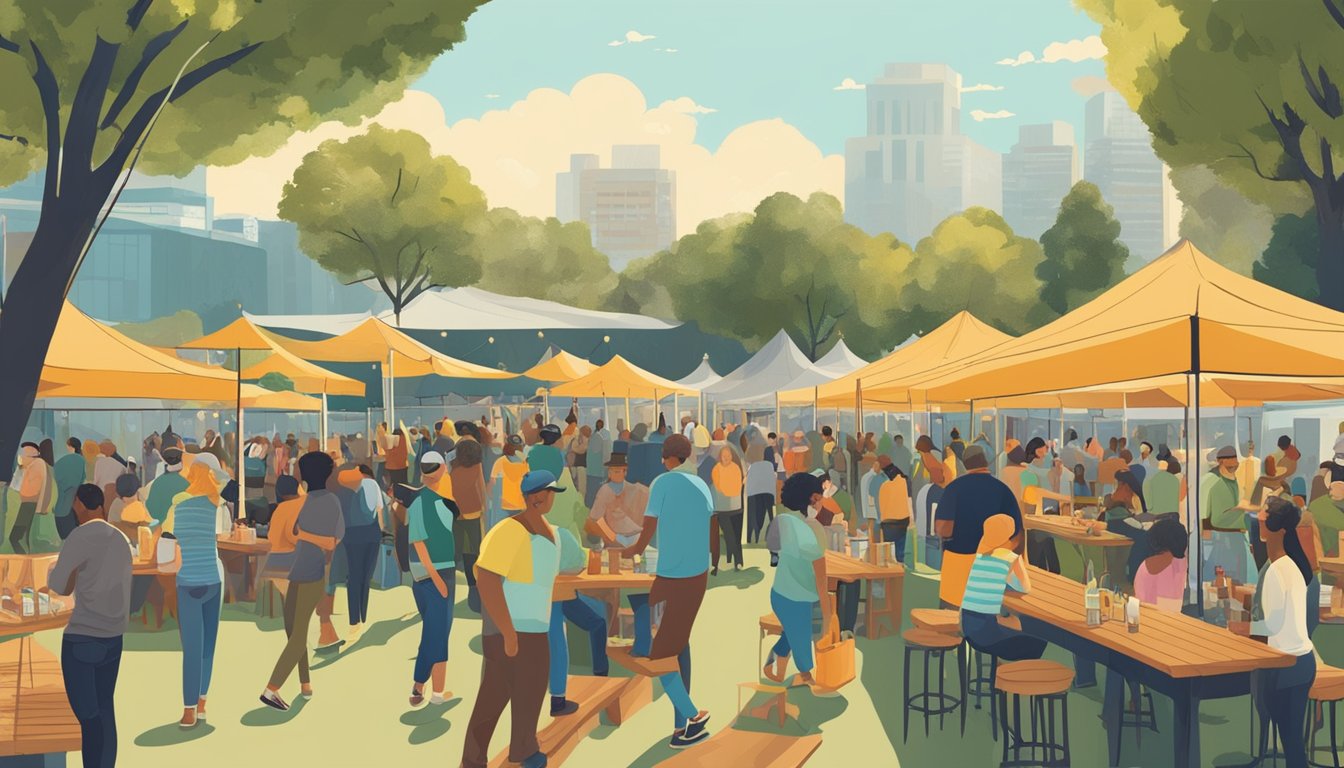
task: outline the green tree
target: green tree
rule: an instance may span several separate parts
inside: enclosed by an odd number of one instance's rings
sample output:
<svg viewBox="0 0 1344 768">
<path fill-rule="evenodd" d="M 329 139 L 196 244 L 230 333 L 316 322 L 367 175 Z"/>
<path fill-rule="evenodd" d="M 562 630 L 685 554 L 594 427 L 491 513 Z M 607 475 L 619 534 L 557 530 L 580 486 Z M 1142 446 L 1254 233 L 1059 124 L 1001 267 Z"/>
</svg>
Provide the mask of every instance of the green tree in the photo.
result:
<svg viewBox="0 0 1344 768">
<path fill-rule="evenodd" d="M 5 86 L 0 106 L 0 184 L 8 184 L 41 169 L 45 175 L 39 224 L 4 299 L 0 328 L 0 360 L 5 360 L 6 376 L 0 378 L 0 482 L 12 477 L 12 458 L 34 400 L 42 366 L 65 296 L 94 235 L 100 216 L 132 166 L 154 173 L 185 173 L 200 164 L 230 164 L 277 149 L 294 131 L 310 129 L 329 119 L 354 124 L 396 98 L 437 56 L 465 37 L 465 21 L 482 0 L 157 0 L 112 0 L 97 3 L 44 0 L 0 0 L 0 80 Z"/>
<path fill-rule="evenodd" d="M 372 125 L 367 133 L 343 141 L 329 140 L 307 155 L 285 186 L 279 206 L 279 217 L 297 224 L 301 249 L 326 269 L 353 281 L 374 281 L 391 302 L 397 324 L 406 305 L 429 289 L 473 284 L 481 275 L 481 266 L 473 256 L 473 230 L 487 212 L 484 194 L 471 182 L 469 172 L 448 156 L 433 156 L 427 141 L 417 133 Z"/>
<path fill-rule="evenodd" d="M 606 297 L 617 286 L 617 275 L 611 268 L 609 258 L 593 247 L 588 227 L 582 222 L 562 223 L 554 218 L 542 219 L 524 216 L 509 208 L 496 208 L 489 211 L 473 228 L 474 242 L 473 252 L 482 269 L 478 287 L 500 294 L 549 300 L 589 309 L 601 308 Z"/>
<path fill-rule="evenodd" d="M 1203 166 L 1172 169 L 1171 180 L 1184 208 L 1179 229 L 1180 237 L 1189 239 L 1216 261 L 1243 275 L 1252 275 L 1252 267 L 1269 243 L 1275 216 L 1266 206 L 1251 200 Z"/>
<path fill-rule="evenodd" d="M 1063 199 L 1054 225 L 1040 237 L 1044 257 L 1034 272 L 1044 284 L 1040 296 L 1042 302 L 1057 314 L 1064 314 L 1094 298 L 1124 277 L 1124 264 L 1129 256 L 1129 249 L 1118 240 L 1122 228 L 1096 185 L 1082 180 L 1074 185 Z"/>
<path fill-rule="evenodd" d="M 896 299 L 904 282 L 903 272 L 913 260 L 910 249 L 889 234 L 871 236 L 844 221 L 839 200 L 824 193 L 814 193 L 806 201 L 787 193 L 778 193 L 763 200 L 752 214 L 739 214 L 708 221 L 652 259 L 631 265 L 631 270 L 666 288 L 678 318 L 695 321 L 706 332 L 725 334 L 747 342 L 764 343 L 783 326 L 811 359 L 816 360 L 840 333 L 858 355 L 874 355 L 890 344 L 890 329 L 904 318 Z"/>
<path fill-rule="evenodd" d="M 1344 164 L 1344 102 L 1339 94 L 1344 78 L 1344 6 L 1340 0 L 1285 0 L 1278 2 L 1199 0 L 1079 0 L 1079 4 L 1103 27 L 1101 36 L 1107 47 L 1107 76 L 1149 126 L 1155 150 L 1172 167 L 1206 166 L 1254 201 L 1268 205 L 1276 214 L 1313 212 L 1318 229 L 1316 272 L 1320 304 L 1344 311 Z"/>
<path fill-rule="evenodd" d="M 258 386 L 271 391 L 295 391 L 295 386 L 293 381 L 289 377 L 282 373 L 275 371 L 264 374 L 257 382 Z"/>
<path fill-rule="evenodd" d="M 157 318 L 141 323 L 121 323 L 115 328 L 118 332 L 138 342 L 152 346 L 172 348 L 201 337 L 204 333 L 202 320 L 197 313 L 187 310 L 181 310 L 169 316 Z"/>
<path fill-rule="evenodd" d="M 1260 259 L 1253 266 L 1253 275 L 1255 279 L 1308 300 L 1316 300 L 1318 296 L 1318 285 L 1316 281 L 1316 262 L 1319 252 L 1317 240 L 1319 231 L 1314 221 L 1305 216 L 1287 215 L 1278 218 L 1273 225 L 1271 240 Z"/>
<path fill-rule="evenodd" d="M 1042 284 L 1036 272 L 1044 257 L 1040 244 L 1034 240 L 1016 235 L 1000 215 L 985 208 L 973 207 L 947 218 L 916 245 L 914 262 L 899 301 L 910 314 L 914 329 L 922 333 L 937 327 L 959 311 L 968 310 L 980 319 L 1011 333 L 1023 333 L 1053 319 L 1058 314 L 1041 302 Z"/>
</svg>

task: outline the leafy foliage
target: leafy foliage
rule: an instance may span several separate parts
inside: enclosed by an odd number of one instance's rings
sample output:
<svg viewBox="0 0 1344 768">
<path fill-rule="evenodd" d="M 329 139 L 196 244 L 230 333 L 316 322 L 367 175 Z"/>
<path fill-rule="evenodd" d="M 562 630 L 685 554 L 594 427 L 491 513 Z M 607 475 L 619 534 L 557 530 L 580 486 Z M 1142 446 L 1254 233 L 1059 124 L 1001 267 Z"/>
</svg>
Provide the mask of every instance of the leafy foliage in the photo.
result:
<svg viewBox="0 0 1344 768">
<path fill-rule="evenodd" d="M 471 183 L 468 171 L 447 156 L 434 156 L 424 138 L 412 131 L 390 130 L 374 124 L 367 133 L 342 141 L 328 140 L 306 156 L 284 188 L 279 208 L 280 217 L 298 225 L 301 249 L 325 268 L 350 279 L 374 280 L 391 301 L 395 315 L 422 292 L 436 287 L 469 285 L 481 277 L 480 263 L 473 257 L 473 230 L 485 215 L 486 201 L 482 191 Z"/>
<path fill-rule="evenodd" d="M 1045 256 L 1035 271 L 1044 284 L 1040 298 L 1054 312 L 1061 315 L 1085 303 L 1120 281 L 1124 275 L 1124 266 L 1130 250 L 1118 240 L 1122 226 L 1114 217 L 1112 208 L 1103 198 L 1099 189 L 1090 182 L 1082 181 L 1075 184 L 1063 200 L 1054 225 L 1043 234 L 1040 241 Z"/>
<path fill-rule="evenodd" d="M 1308 217 L 1289 214 L 1278 218 L 1274 223 L 1272 237 L 1260 260 L 1253 265 L 1253 275 L 1257 280 L 1308 300 L 1316 300 L 1318 296 L 1318 286 L 1316 280 L 1316 262 L 1319 249 L 1317 224 Z"/>
<path fill-rule="evenodd" d="M 116 330 L 126 336 L 143 344 L 158 347 L 175 347 L 200 337 L 204 334 L 202 320 L 194 311 L 182 310 L 169 316 L 157 318 L 141 323 L 124 323 L 117 325 Z"/>
<path fill-rule="evenodd" d="M 258 386 L 271 391 L 295 391 L 295 386 L 293 381 L 283 373 L 274 371 L 264 374 L 257 382 Z"/>
<path fill-rule="evenodd" d="M 500 294 L 544 299 L 590 309 L 600 308 L 607 294 L 616 288 L 618 278 L 611 268 L 608 257 L 595 249 L 587 226 L 581 222 L 563 223 L 554 218 L 540 219 L 521 215 L 509 208 L 494 208 L 473 224 L 474 243 L 472 251 L 481 268 L 481 277 L 476 286 Z"/>
</svg>

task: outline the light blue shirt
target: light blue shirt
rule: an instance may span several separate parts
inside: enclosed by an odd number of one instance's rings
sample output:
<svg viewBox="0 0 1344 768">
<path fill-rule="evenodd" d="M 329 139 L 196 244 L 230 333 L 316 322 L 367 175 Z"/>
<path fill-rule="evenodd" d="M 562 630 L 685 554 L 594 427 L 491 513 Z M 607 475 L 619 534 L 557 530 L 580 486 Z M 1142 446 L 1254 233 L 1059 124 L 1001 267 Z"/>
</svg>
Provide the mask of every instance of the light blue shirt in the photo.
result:
<svg viewBox="0 0 1344 768">
<path fill-rule="evenodd" d="M 532 578 L 529 582 L 513 581 L 506 577 L 502 579 L 505 600 L 515 631 L 522 633 L 548 633 L 550 626 L 554 583 L 559 567 L 559 550 L 557 543 L 541 535 L 529 534 L 531 540 Z"/>
<path fill-rule="evenodd" d="M 181 566 L 176 578 L 178 586 L 206 586 L 220 583 L 216 533 L 216 508 L 207 497 L 195 496 L 178 503 L 174 512 L 173 534 L 177 539 L 181 554 Z"/>
<path fill-rule="evenodd" d="M 425 521 L 426 505 L 424 497 L 417 497 L 408 510 L 407 520 L 408 526 L 408 541 L 412 546 L 409 558 L 410 570 L 413 579 L 418 581 L 428 578 L 429 574 L 416 553 L 413 546 L 416 542 L 428 541 L 430 537 Z M 435 500 L 432 505 L 432 510 L 438 517 L 444 527 L 451 531 L 453 523 L 452 513 L 441 500 Z M 453 568 L 456 562 L 452 557 L 445 561 L 433 560 L 435 571 Z"/>
<path fill-rule="evenodd" d="M 651 485 L 645 516 L 658 519 L 656 576 L 667 578 L 689 578 L 705 573 L 709 568 L 709 526 L 713 511 L 712 493 L 702 479 L 691 473 L 691 467 L 688 462 L 675 470 L 658 476 Z"/>
<path fill-rule="evenodd" d="M 780 538 L 778 563 L 772 590 L 784 598 L 796 602 L 815 602 L 819 600 L 816 584 L 814 563 L 825 555 L 820 543 L 809 524 L 796 513 L 780 513 L 775 522 Z"/>
</svg>

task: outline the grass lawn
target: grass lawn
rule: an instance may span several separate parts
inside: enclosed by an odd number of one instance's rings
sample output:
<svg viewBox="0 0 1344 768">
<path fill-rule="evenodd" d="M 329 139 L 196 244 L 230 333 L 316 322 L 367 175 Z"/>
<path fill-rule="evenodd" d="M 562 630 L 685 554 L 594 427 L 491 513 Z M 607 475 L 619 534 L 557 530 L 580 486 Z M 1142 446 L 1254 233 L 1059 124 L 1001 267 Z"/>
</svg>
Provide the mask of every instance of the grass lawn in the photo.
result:
<svg viewBox="0 0 1344 768">
<path fill-rule="evenodd" d="M 465 607 L 465 588 L 460 580 L 448 679 L 453 696 L 446 704 L 411 710 L 406 702 L 420 625 L 408 587 L 372 594 L 372 622 L 359 641 L 336 656 L 313 659 L 314 699 L 299 700 L 296 677 L 281 691 L 295 706 L 284 714 L 263 706 L 257 699 L 284 641 L 280 619 L 257 619 L 250 604 L 226 607 L 215 662 L 208 723 L 188 731 L 180 731 L 180 661 L 177 632 L 170 621 L 161 632 L 145 631 L 136 620 L 126 638 L 117 699 L 121 765 L 139 768 L 237 765 L 239 761 L 332 766 L 457 765 L 479 679 L 480 620 Z M 970 711 L 963 737 L 953 716 L 941 730 L 935 719 L 926 738 L 922 721 L 914 716 L 908 743 L 901 736 L 901 642 L 890 636 L 876 641 L 858 640 L 857 680 L 833 698 L 818 698 L 801 689 L 790 694 L 802 713 L 796 732 L 822 733 L 825 740 L 810 764 L 833 767 L 855 759 L 868 766 L 989 766 L 998 764 L 997 746 L 990 738 L 988 709 Z M 712 711 L 711 731 L 727 727 L 735 714 L 738 682 L 757 680 L 757 617 L 769 610 L 770 567 L 764 549 L 747 549 L 748 569 L 714 576 L 693 633 L 693 696 L 698 706 Z M 656 701 L 620 728 L 602 726 L 574 752 L 567 764 L 578 766 L 651 766 L 673 753 L 665 746 L 672 729 L 672 711 L 655 684 Z M 1205 703 L 1200 712 L 1204 763 L 1225 765 L 1249 759 L 1248 698 Z M 1074 766 L 1105 766 L 1105 741 L 1100 722 L 1100 688 L 1070 693 L 1070 732 Z M 1162 696 L 1155 696 L 1160 733 L 1145 732 L 1141 750 L 1132 732 L 1125 733 L 1123 765 L 1168 766 L 1171 753 L 1171 706 Z M 937 581 L 910 574 L 905 583 L 905 609 L 937 606 Z M 1314 639 L 1329 663 L 1344 665 L 1344 627 L 1323 625 Z M 492 753 L 507 748 L 507 713 L 495 734 Z M 59 632 L 44 632 L 37 640 L 59 653 Z M 344 627 L 344 591 L 337 593 L 338 627 Z M 1068 664 L 1069 657 L 1052 648 L 1047 656 Z M 955 685 L 953 667 L 949 665 L 949 689 Z"/>
</svg>

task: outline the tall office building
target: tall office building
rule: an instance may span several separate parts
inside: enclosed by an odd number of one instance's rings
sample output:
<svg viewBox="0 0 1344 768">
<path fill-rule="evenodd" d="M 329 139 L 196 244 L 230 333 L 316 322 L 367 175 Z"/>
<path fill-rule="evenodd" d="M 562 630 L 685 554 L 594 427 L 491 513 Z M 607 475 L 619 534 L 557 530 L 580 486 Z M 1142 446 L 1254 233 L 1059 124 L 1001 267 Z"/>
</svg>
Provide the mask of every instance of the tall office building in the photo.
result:
<svg viewBox="0 0 1344 768">
<path fill-rule="evenodd" d="M 1084 178 L 1098 186 L 1104 198 L 1114 209 L 1116 218 L 1121 224 L 1120 238 L 1131 250 L 1129 268 L 1133 269 L 1154 259 L 1174 242 L 1180 211 L 1166 168 L 1152 149 L 1151 135 L 1140 117 L 1133 112 L 1117 92 L 1103 92 L 1092 97 L 1086 104 L 1085 127 Z"/>
<path fill-rule="evenodd" d="M 570 170 L 557 174 L 556 215 L 562 222 L 583 221 L 589 226 L 594 247 L 610 258 L 613 269 L 620 270 L 633 259 L 653 254 L 670 246 L 675 237 L 675 172 L 660 168 L 660 148 L 655 145 L 618 145 L 613 147 L 611 168 L 602 169 L 597 155 L 577 154 L 571 156 Z"/>
<path fill-rule="evenodd" d="M 1072 126 L 1058 121 L 1045 124 L 1020 126 L 1018 141 L 1003 159 L 1003 216 L 1017 234 L 1037 239 L 1054 224 L 1062 200 L 1079 178 L 1079 160 Z"/>
<path fill-rule="evenodd" d="M 871 233 L 890 231 L 909 243 L 929 234 L 943 218 L 972 206 L 983 206 L 1000 212 L 1003 203 L 1002 156 L 960 134 L 960 75 L 944 64 L 887 64 L 881 78 L 867 85 L 867 135 L 846 141 L 845 219 Z"/>
</svg>

